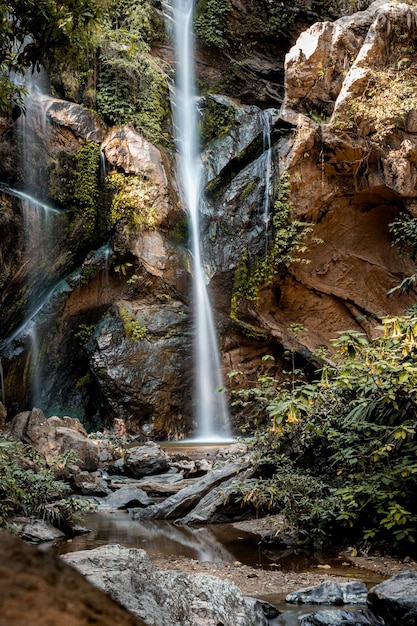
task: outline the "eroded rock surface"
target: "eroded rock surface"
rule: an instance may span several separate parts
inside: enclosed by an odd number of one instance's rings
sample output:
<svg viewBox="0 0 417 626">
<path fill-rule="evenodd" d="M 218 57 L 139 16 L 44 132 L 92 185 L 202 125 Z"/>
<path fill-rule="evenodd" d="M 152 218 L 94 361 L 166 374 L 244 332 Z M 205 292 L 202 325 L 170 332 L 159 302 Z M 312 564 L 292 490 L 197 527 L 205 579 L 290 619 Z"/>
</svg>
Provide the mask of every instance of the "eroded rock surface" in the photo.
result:
<svg viewBox="0 0 417 626">
<path fill-rule="evenodd" d="M 368 604 L 374 612 L 386 621 L 387 626 L 396 626 L 400 624 L 403 626 L 414 626 L 417 622 L 417 572 L 405 571 L 377 585 L 370 590 L 368 596 Z"/>
<path fill-rule="evenodd" d="M 219 622 L 227 626 L 249 626 L 253 624 L 264 626 L 268 623 L 260 604 L 247 603 L 241 592 L 234 584 L 223 581 L 213 576 L 201 574 L 190 574 L 156 569 L 153 565 L 145 551 L 125 548 L 119 545 L 110 545 L 92 550 L 72 553 L 64 556 L 65 560 L 85 575 L 87 580 L 105 592 L 127 609 L 150 625 L 170 624 L 170 626 L 218 626 Z"/>
</svg>

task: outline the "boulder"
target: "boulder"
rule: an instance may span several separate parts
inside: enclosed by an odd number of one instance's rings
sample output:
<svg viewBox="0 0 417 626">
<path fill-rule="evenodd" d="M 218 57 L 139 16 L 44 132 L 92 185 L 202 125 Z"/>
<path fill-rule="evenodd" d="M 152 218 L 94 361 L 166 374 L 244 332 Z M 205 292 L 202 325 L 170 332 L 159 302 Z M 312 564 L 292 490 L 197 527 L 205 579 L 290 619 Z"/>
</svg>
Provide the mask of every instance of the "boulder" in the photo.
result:
<svg viewBox="0 0 417 626">
<path fill-rule="evenodd" d="M 104 626 L 143 626 L 144 622 L 121 607 L 95 587 L 88 583 L 84 576 L 66 564 L 49 550 L 43 551 L 29 545 L 11 534 L 0 531 L 0 603 L 1 609 L 0 622 L 1 626 L 21 626 L 28 623 L 32 626 L 50 626 L 59 624 L 67 626 L 86 626 L 86 624 L 97 624 Z"/>
<path fill-rule="evenodd" d="M 293 603 L 330 604 L 340 605 L 347 604 L 365 604 L 367 599 L 368 590 L 365 584 L 359 581 L 338 583 L 331 581 L 325 581 L 316 586 L 308 587 L 297 590 L 291 593 L 286 596 L 286 602 Z"/>
<path fill-rule="evenodd" d="M 240 499 L 233 498 L 233 495 L 238 493 L 237 482 L 245 481 L 253 476 L 254 471 L 250 468 L 229 479 L 212 489 L 198 501 L 195 507 L 183 517 L 175 521 L 179 524 L 190 525 L 225 523 L 232 521 L 238 521 L 247 517 L 247 509 L 243 507 Z M 253 515 L 252 510 L 249 515 Z"/>
<path fill-rule="evenodd" d="M 332 610 L 325 610 L 316 612 L 302 617 L 299 621 L 299 626 L 384 626 L 384 623 L 380 620 L 367 609 L 359 609 L 353 612 L 337 609 Z"/>
<path fill-rule="evenodd" d="M 100 472 L 87 472 L 83 471 L 74 475 L 71 482 L 72 488 L 78 493 L 82 495 L 100 497 L 108 496 L 111 492 L 106 481 Z"/>
<path fill-rule="evenodd" d="M 124 467 L 126 474 L 138 479 L 145 477 L 162 473 L 170 468 L 170 460 L 168 455 L 163 451 L 159 445 L 153 442 L 148 442 L 142 445 L 127 449 L 124 459 Z"/>
<path fill-rule="evenodd" d="M 92 472 L 97 470 L 99 458 L 99 450 L 97 445 L 89 438 L 83 426 L 78 420 L 67 417 L 61 418 L 54 416 L 47 419 L 40 409 L 34 409 L 17 414 L 7 426 L 9 431 L 16 439 L 29 444 L 42 456 L 49 462 L 64 454 L 74 452 L 73 463 L 83 470 Z"/>
<path fill-rule="evenodd" d="M 417 572 L 409 571 L 404 571 L 370 589 L 367 602 L 371 610 L 386 621 L 387 626 L 415 626 L 417 623 Z"/>
<path fill-rule="evenodd" d="M 145 491 L 132 484 L 123 486 L 119 489 L 110 495 L 101 503 L 100 508 L 117 509 L 123 509 L 135 507 L 146 507 L 154 503 L 153 499 L 149 497 Z"/>
<path fill-rule="evenodd" d="M 221 485 L 247 468 L 249 464 L 249 460 L 238 462 L 225 464 L 223 467 L 213 470 L 199 480 L 185 487 L 180 491 L 170 496 L 160 503 L 154 505 L 142 511 L 138 511 L 134 516 L 137 519 L 178 519 L 183 517 L 189 513 L 200 501 L 205 496 L 218 486 Z"/>
<path fill-rule="evenodd" d="M 38 543 L 55 541 L 57 539 L 61 539 L 65 538 L 65 534 L 48 522 L 44 520 L 34 520 L 23 518 L 17 518 L 13 521 L 13 525 L 18 531 L 19 535 L 25 540 L 31 543 Z"/>
<path fill-rule="evenodd" d="M 109 545 L 91 550 L 66 554 L 62 558 L 85 575 L 88 580 L 134 614 L 140 617 L 149 625 L 190 626 L 252 626 L 267 626 L 268 622 L 261 605 L 246 601 L 240 590 L 234 584 L 206 574 L 189 574 L 177 571 L 168 571 L 155 568 L 144 550 L 126 548 L 119 545 Z"/>
</svg>

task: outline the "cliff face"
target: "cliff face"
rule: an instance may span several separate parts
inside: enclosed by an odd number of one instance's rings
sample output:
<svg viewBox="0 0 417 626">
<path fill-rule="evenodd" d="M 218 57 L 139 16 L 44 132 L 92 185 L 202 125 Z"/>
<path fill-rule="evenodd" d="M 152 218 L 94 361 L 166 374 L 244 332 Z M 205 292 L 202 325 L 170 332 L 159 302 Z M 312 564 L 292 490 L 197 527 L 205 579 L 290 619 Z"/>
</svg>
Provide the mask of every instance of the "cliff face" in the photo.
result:
<svg viewBox="0 0 417 626">
<path fill-rule="evenodd" d="M 226 65 L 227 50 L 216 54 L 201 45 L 197 56 L 199 79 L 207 85 L 221 85 L 222 93 L 201 98 L 205 195 L 202 207 L 202 242 L 210 292 L 219 333 L 225 378 L 230 370 L 241 370 L 241 385 L 249 385 L 263 366 L 262 355 L 273 354 L 278 358 L 287 347 L 307 357 L 319 346 L 327 346 L 338 330 L 355 329 L 371 334 L 381 316 L 400 313 L 413 302 L 410 296 L 387 296 L 387 291 L 413 272 L 413 263 L 394 248 L 388 225 L 402 212 L 415 213 L 417 146 L 413 85 L 416 54 L 414 39 L 417 10 L 405 4 L 390 5 L 378 0 L 363 11 L 332 22 L 318 22 L 303 32 L 286 56 L 284 70 L 283 43 L 269 33 L 233 71 Z M 124 417 L 131 431 L 147 437 L 184 437 L 193 427 L 192 365 L 193 359 L 190 259 L 187 244 L 187 219 L 180 203 L 171 151 L 151 144 L 129 127 L 107 129 L 93 112 L 77 105 L 43 95 L 37 102 L 43 114 L 26 118 L 31 124 L 26 150 L 19 149 L 19 127 L 3 119 L 1 153 L 2 199 L 0 216 L 1 242 L 1 352 L 9 414 L 37 403 L 44 411 L 77 415 L 93 427 Z M 286 173 L 292 185 L 284 199 L 299 220 L 312 225 L 298 262 L 270 269 L 264 267 L 284 256 L 284 242 L 272 260 L 283 202 L 274 210 L 274 201 L 282 191 Z M 46 198 L 59 213 L 51 213 L 46 256 L 35 256 L 40 241 L 28 238 L 34 229 L 25 216 L 24 198 L 16 192 L 23 180 L 31 195 Z M 232 20 L 242 39 L 261 25 L 246 19 L 249 3 L 233 2 Z M 373 86 L 395 85 L 387 90 L 382 108 Z M 288 330 L 294 322 L 308 328 L 296 336 Z M 308 23 L 312 15 L 293 5 Z M 256 281 L 257 298 L 250 289 Z M 245 421 L 241 413 L 234 420 Z"/>
</svg>

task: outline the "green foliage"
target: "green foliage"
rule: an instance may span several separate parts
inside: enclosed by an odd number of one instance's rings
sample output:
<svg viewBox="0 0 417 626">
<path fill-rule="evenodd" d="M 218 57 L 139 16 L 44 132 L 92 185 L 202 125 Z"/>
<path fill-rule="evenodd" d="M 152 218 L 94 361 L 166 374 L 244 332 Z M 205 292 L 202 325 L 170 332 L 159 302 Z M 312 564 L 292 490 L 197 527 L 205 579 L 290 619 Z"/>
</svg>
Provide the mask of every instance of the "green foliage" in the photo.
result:
<svg viewBox="0 0 417 626">
<path fill-rule="evenodd" d="M 68 497 L 69 487 L 61 481 L 55 480 L 52 468 L 29 447 L 21 444 L 6 434 L 0 433 L 0 473 L 1 477 L 0 486 L 0 527 L 7 527 L 12 517 L 16 515 L 24 515 L 30 517 L 39 517 L 47 520 L 60 528 L 65 529 L 79 521 L 81 512 L 86 509 L 83 503 Z M 61 468 L 74 459 L 67 454 L 56 458 L 53 467 Z M 31 469 L 23 469 L 29 465 Z"/>
<path fill-rule="evenodd" d="M 228 17 L 231 10 L 231 5 L 229 0 L 199 0 L 196 7 L 196 12 L 194 25 L 197 36 L 206 46 L 215 48 L 220 50 L 227 49 L 229 45 L 230 27 Z"/>
<path fill-rule="evenodd" d="M 112 226 L 121 226 L 127 235 L 131 227 L 136 227 L 142 230 L 154 230 L 157 224 L 157 217 L 156 210 L 153 204 L 152 184 L 148 180 L 140 176 L 127 175 L 120 173 L 114 173 L 107 178 L 108 188 L 113 194 L 110 210 L 109 218 Z"/>
<path fill-rule="evenodd" d="M 22 107 L 22 88 L 16 88 L 10 78 L 11 73 L 22 75 L 27 68 L 37 69 L 41 64 L 48 66 L 51 61 L 74 62 L 90 49 L 92 38 L 100 17 L 106 9 L 107 2 L 99 0 L 64 0 L 60 2 L 53 0 L 11 0 L 0 4 L 0 110 L 11 110 L 15 105 Z"/>
<path fill-rule="evenodd" d="M 78 341 L 81 346 L 85 346 L 90 339 L 96 327 L 94 324 L 90 325 L 84 324 L 79 324 L 76 332 L 74 332 L 74 338 Z"/>
<path fill-rule="evenodd" d="M 169 112 L 167 78 L 160 61 L 151 54 L 151 44 L 155 39 L 156 33 L 163 32 L 163 24 L 151 4 L 145 0 L 134 2 L 130 0 L 116 0 L 113 4 L 113 12 L 109 13 L 105 24 L 101 32 L 99 73 L 96 96 L 97 111 L 107 123 L 121 125 L 128 124 L 132 125 L 152 142 L 166 142 L 165 129 Z"/>
<path fill-rule="evenodd" d="M 255 190 L 257 186 L 257 182 L 254 180 L 248 183 L 240 195 L 240 200 L 244 200 L 246 198 Z"/>
<path fill-rule="evenodd" d="M 271 425 L 259 431 L 254 445 L 260 481 L 242 489 L 243 502 L 252 502 L 261 508 L 284 513 L 290 526 L 315 541 L 321 537 L 330 541 L 355 540 L 374 545 L 388 544 L 403 552 L 409 550 L 417 535 L 417 503 L 415 499 L 417 484 L 417 443 L 416 439 L 417 389 L 417 317 L 407 316 L 399 318 L 385 318 L 380 329 L 381 335 L 372 341 L 356 331 L 341 332 L 333 344 L 337 349 L 333 365 L 322 367 L 320 380 L 314 383 L 305 383 L 298 378 L 289 385 L 276 386 L 275 394 L 267 407 Z M 300 511 L 287 494 L 294 489 L 293 476 L 300 495 Z M 303 486 L 302 477 L 306 471 L 315 487 L 310 493 Z M 322 494 L 322 514 L 314 496 L 315 492 Z"/>
<path fill-rule="evenodd" d="M 135 342 L 141 341 L 147 338 L 147 329 L 140 325 L 140 324 L 132 312 L 131 312 L 125 307 L 119 307 L 119 313 L 122 319 L 125 335 Z"/>
<path fill-rule="evenodd" d="M 62 198 L 66 198 L 69 205 L 74 210 L 77 217 L 81 218 L 83 226 L 84 233 L 87 238 L 93 237 L 101 231 L 103 227 L 102 221 L 104 222 L 103 217 L 100 213 L 101 202 L 100 183 L 100 146 L 94 142 L 86 141 L 82 147 L 76 152 L 73 158 L 72 165 L 66 169 L 67 174 L 66 185 L 66 189 Z"/>
<path fill-rule="evenodd" d="M 290 198 L 290 183 L 289 176 L 286 172 L 280 179 L 277 198 L 275 202 L 272 218 L 272 235 L 267 253 L 250 258 L 247 249 L 235 272 L 231 303 L 231 315 L 236 317 L 236 312 L 240 302 L 244 299 L 251 301 L 257 300 L 260 287 L 264 285 L 271 285 L 276 274 L 285 274 L 292 262 L 308 262 L 302 256 L 306 249 L 303 241 L 311 231 L 311 226 L 293 218 L 293 210 Z"/>
<path fill-rule="evenodd" d="M 284 6 L 272 6 L 269 11 L 269 16 L 268 23 L 267 27 L 270 34 L 276 36 L 284 37 L 288 36 L 288 31 L 290 27 L 294 24 L 295 20 L 295 12 L 288 12 Z"/>
</svg>

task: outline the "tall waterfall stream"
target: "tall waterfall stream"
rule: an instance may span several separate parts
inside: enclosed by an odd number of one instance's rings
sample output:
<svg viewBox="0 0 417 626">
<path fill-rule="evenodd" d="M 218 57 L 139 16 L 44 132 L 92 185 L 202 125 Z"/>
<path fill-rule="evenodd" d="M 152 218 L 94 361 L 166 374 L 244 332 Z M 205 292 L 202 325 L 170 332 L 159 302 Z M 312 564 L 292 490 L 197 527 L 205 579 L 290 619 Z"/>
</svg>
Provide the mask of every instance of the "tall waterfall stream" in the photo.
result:
<svg viewBox="0 0 417 626">
<path fill-rule="evenodd" d="M 176 66 L 176 79 L 173 91 L 173 101 L 174 121 L 178 159 L 179 184 L 183 202 L 189 213 L 191 229 L 191 246 L 194 292 L 195 332 L 195 410 L 198 427 L 197 436 L 198 441 L 217 441 L 230 438 L 228 411 L 224 394 L 221 390 L 223 386 L 218 338 L 206 284 L 206 279 L 200 239 L 200 201 L 202 190 L 202 165 L 200 160 L 195 91 L 193 36 L 192 26 L 193 14 L 193 0 L 173 0 L 172 15 L 174 30 L 174 42 Z"/>
</svg>

